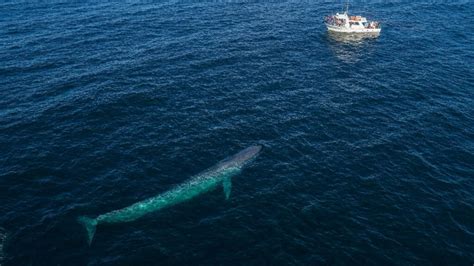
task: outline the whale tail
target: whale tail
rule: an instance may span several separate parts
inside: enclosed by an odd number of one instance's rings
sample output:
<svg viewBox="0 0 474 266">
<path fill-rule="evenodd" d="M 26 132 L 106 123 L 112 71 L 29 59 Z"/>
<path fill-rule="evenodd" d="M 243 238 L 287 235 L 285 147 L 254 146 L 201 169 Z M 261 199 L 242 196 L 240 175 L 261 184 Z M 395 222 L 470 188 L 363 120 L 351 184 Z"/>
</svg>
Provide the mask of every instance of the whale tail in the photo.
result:
<svg viewBox="0 0 474 266">
<path fill-rule="evenodd" d="M 84 226 L 86 230 L 87 234 L 87 236 L 88 244 L 91 245 L 96 229 L 97 224 L 97 220 L 95 219 L 93 219 L 88 217 L 82 216 L 78 218 L 78 222 Z"/>
</svg>

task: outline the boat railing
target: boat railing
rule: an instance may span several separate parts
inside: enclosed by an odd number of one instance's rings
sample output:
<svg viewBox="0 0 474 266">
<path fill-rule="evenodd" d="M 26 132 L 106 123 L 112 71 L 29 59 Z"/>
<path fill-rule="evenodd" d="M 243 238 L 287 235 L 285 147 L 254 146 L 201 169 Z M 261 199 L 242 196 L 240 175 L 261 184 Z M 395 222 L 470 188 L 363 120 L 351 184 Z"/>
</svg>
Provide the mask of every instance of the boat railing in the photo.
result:
<svg viewBox="0 0 474 266">
<path fill-rule="evenodd" d="M 337 26 L 341 26 L 345 25 L 345 19 L 336 18 L 335 16 L 327 16 L 324 18 L 324 22 L 327 24 Z"/>
<path fill-rule="evenodd" d="M 366 28 L 371 29 L 379 29 L 380 27 L 380 23 L 376 21 L 370 21 L 372 22 L 368 22 Z"/>
</svg>

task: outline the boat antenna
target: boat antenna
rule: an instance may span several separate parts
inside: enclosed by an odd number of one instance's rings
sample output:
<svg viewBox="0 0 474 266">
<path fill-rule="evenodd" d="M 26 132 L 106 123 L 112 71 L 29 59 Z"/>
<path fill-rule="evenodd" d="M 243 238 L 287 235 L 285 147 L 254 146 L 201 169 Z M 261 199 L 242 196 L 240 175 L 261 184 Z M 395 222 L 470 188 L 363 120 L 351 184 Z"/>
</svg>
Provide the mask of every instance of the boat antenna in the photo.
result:
<svg viewBox="0 0 474 266">
<path fill-rule="evenodd" d="M 349 0 L 347 0 L 346 3 L 346 9 L 345 13 L 348 14 L 349 4 Z"/>
</svg>

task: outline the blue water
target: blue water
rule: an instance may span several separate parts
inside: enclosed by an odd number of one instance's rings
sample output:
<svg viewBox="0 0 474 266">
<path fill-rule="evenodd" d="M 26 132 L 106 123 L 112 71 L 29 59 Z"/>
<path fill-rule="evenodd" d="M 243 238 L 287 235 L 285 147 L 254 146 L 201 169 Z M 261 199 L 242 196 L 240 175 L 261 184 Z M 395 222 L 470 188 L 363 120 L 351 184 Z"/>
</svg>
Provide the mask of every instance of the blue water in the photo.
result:
<svg viewBox="0 0 474 266">
<path fill-rule="evenodd" d="M 0 228 L 8 236 L 3 246 L 3 265 L 223 265 L 325 264 L 402 265 L 412 264 L 471 265 L 474 261 L 474 7 L 469 1 L 417 1 L 354 2 L 352 12 L 383 21 L 380 38 L 341 38 L 327 34 L 321 19 L 341 8 L 339 1 L 196 1 L 77 3 L 38 1 L 3 1 L 0 6 Z M 221 188 L 181 205 L 151 214 L 133 223 L 99 226 L 92 246 L 87 245 L 84 229 L 76 222 L 77 215 L 95 216 L 161 193 L 228 156 L 256 143 L 266 146 L 260 156 L 233 181 L 231 198 L 226 202 Z"/>
</svg>

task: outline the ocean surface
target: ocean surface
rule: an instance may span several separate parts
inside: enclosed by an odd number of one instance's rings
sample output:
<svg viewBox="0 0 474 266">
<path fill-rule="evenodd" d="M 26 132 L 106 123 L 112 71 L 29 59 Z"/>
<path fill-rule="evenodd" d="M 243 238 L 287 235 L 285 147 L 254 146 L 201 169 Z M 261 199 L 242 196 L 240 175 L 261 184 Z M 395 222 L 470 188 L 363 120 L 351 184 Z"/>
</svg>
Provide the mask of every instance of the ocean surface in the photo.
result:
<svg viewBox="0 0 474 266">
<path fill-rule="evenodd" d="M 0 265 L 318 265 L 472 265 L 474 261 L 474 34 L 474 5 L 468 1 L 359 1 L 352 4 L 351 12 L 382 21 L 382 34 L 377 38 L 329 36 L 322 22 L 324 16 L 341 10 L 342 1 L 164 1 L 160 2 L 112 1 L 85 2 L 47 1 L 1 1 L 0 6 L 0 240 Z M 231 198 L 226 201 L 221 187 L 195 199 L 146 216 L 134 222 L 99 226 L 92 245 L 88 246 L 85 232 L 75 219 L 82 215 L 94 216 L 123 207 L 165 191 L 238 151 L 257 143 L 265 146 L 259 157 L 233 180 Z"/>
</svg>

